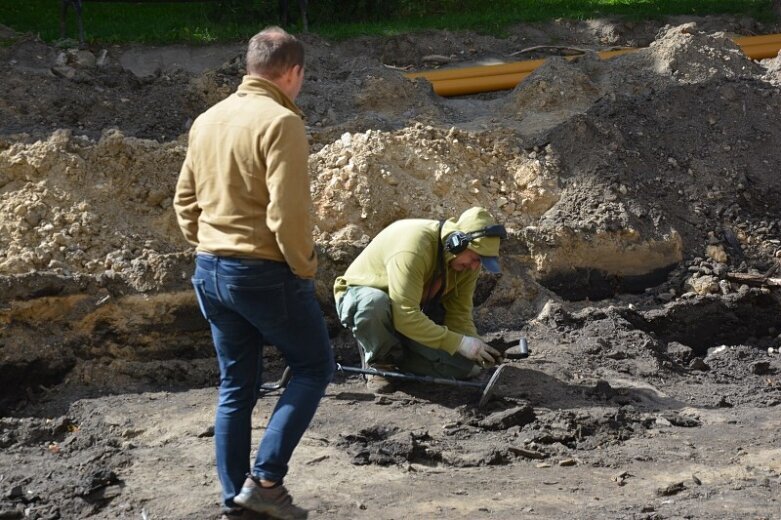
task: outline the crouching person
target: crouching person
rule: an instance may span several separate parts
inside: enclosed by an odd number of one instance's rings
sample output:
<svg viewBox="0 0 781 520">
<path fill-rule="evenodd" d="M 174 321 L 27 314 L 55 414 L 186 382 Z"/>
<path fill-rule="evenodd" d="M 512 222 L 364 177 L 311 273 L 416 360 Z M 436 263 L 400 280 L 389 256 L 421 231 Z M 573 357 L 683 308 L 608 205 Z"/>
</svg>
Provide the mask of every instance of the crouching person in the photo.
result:
<svg viewBox="0 0 781 520">
<path fill-rule="evenodd" d="M 380 232 L 335 282 L 334 291 L 337 312 L 342 324 L 352 331 L 361 352 L 363 366 L 384 370 L 398 370 L 415 374 L 463 379 L 477 376 L 482 368 L 494 365 L 501 354 L 478 337 L 473 318 L 473 297 L 481 265 L 491 272 L 499 272 L 498 253 L 501 239 L 506 236 L 505 229 L 483 208 L 474 207 L 466 211 L 456 220 L 405 219 L 397 221 Z M 392 382 L 379 376 L 371 376 L 367 378 L 368 389 L 378 393 L 393 391 Z"/>
</svg>

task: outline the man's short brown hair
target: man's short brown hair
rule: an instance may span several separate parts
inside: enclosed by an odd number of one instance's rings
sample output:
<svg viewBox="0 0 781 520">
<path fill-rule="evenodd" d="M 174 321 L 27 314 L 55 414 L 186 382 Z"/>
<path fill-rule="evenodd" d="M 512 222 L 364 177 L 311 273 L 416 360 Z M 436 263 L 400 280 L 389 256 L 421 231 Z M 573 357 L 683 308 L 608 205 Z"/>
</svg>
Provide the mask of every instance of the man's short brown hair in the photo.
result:
<svg viewBox="0 0 781 520">
<path fill-rule="evenodd" d="M 303 68 L 304 64 L 304 49 L 303 44 L 280 27 L 271 26 L 260 32 L 250 39 L 246 56 L 247 73 L 253 75 L 259 75 L 273 80 L 278 78 L 291 68 L 297 65 Z"/>
</svg>

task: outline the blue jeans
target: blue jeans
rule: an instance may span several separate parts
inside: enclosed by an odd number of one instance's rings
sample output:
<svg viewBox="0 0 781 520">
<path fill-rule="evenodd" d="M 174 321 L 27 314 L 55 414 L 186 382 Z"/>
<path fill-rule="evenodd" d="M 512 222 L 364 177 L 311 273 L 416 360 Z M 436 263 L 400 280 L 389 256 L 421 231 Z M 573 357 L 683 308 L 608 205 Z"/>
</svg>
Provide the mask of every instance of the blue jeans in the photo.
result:
<svg viewBox="0 0 781 520">
<path fill-rule="evenodd" d="M 262 346 L 270 343 L 279 349 L 291 370 L 292 376 L 272 413 L 257 452 L 252 472 L 257 478 L 280 482 L 286 474 L 292 453 L 309 425 L 335 369 L 334 359 L 321 309 L 315 297 L 313 280 L 296 277 L 285 263 L 263 260 L 230 258 L 198 254 L 192 283 L 202 312 L 210 324 L 220 370 L 219 398 L 215 422 L 215 435 L 217 470 L 222 485 L 224 506 L 231 507 L 250 469 L 251 414 L 257 400 L 262 366 Z"/>
</svg>

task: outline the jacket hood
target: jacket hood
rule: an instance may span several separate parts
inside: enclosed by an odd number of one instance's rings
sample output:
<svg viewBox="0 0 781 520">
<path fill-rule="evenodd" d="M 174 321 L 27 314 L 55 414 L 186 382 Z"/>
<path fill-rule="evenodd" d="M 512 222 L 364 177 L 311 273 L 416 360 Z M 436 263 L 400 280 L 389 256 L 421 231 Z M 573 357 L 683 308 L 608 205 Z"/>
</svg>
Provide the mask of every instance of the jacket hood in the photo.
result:
<svg viewBox="0 0 781 520">
<path fill-rule="evenodd" d="M 473 207 L 463 212 L 457 219 L 449 219 L 444 223 L 442 231 L 442 239 L 456 231 L 468 234 L 496 224 L 496 221 L 486 209 L 479 207 Z M 467 248 L 475 252 L 481 256 L 483 266 L 490 272 L 499 273 L 499 267 L 498 257 L 501 238 L 492 236 L 488 237 L 484 236 L 473 240 L 468 243 Z M 446 261 L 451 260 L 455 256 L 446 252 Z"/>
</svg>

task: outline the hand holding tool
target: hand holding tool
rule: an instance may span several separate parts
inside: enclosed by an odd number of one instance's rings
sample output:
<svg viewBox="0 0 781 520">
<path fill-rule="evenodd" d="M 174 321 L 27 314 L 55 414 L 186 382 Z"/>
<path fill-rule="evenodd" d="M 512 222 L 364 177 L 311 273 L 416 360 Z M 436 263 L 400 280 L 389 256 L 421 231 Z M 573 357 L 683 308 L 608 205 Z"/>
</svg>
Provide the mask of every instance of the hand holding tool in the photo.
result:
<svg viewBox="0 0 781 520">
<path fill-rule="evenodd" d="M 459 344 L 457 352 L 466 358 L 476 362 L 483 366 L 490 366 L 496 364 L 496 361 L 501 358 L 501 353 L 488 345 L 479 338 L 468 336 L 464 336 Z"/>
</svg>

